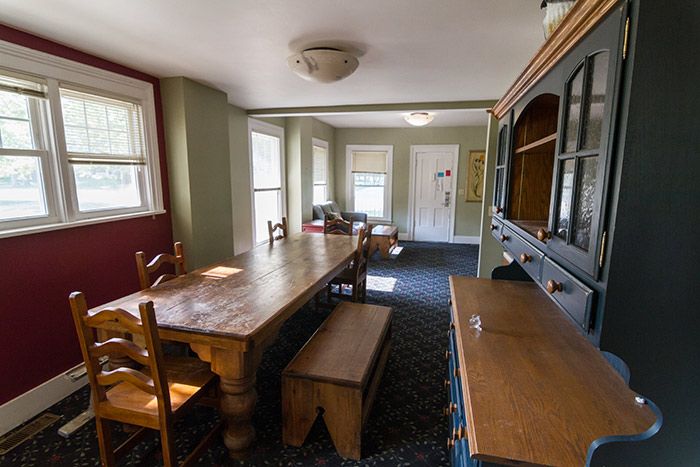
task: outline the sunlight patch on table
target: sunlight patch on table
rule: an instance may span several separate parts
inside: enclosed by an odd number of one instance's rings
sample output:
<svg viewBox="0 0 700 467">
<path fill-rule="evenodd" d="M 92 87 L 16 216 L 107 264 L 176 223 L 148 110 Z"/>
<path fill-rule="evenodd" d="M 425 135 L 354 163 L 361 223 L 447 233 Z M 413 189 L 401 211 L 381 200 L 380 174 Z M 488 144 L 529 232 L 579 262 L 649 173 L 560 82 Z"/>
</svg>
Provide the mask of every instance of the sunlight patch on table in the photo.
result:
<svg viewBox="0 0 700 467">
<path fill-rule="evenodd" d="M 203 276 L 215 278 L 224 278 L 238 273 L 242 271 L 242 269 L 226 267 L 222 266 L 217 266 L 206 271 L 202 273 Z"/>
</svg>

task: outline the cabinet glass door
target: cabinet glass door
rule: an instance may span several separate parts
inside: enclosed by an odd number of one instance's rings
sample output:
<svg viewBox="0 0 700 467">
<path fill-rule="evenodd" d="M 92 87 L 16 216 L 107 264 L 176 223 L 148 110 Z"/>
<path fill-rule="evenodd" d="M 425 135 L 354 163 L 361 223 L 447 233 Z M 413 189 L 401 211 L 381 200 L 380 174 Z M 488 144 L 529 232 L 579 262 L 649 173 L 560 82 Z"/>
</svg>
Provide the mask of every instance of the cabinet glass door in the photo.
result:
<svg viewBox="0 0 700 467">
<path fill-rule="evenodd" d="M 565 258 L 589 274 L 596 276 L 599 267 L 602 203 L 608 166 L 612 113 L 617 80 L 616 71 L 620 25 L 620 17 L 614 14 L 601 24 L 595 32 L 577 48 L 582 49 L 575 64 L 570 59 L 569 72 L 564 84 L 563 103 L 560 111 L 561 131 L 557 149 L 556 180 L 550 228 L 552 238 L 547 247 Z"/>
<path fill-rule="evenodd" d="M 500 125 L 498 140 L 497 155 L 495 175 L 495 182 L 493 206 L 494 206 L 494 214 L 502 218 L 504 217 L 506 205 L 507 187 L 507 171 L 510 147 L 510 119 L 512 119 L 512 113 L 510 113 L 502 119 L 506 122 Z"/>
</svg>

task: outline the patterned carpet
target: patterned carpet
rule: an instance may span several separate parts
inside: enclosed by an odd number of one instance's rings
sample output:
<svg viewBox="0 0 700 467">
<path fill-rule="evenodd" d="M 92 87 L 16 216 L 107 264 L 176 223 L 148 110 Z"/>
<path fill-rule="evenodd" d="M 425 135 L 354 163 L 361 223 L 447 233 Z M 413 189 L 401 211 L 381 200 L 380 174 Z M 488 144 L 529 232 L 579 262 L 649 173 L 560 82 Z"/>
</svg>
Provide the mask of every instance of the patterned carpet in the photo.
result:
<svg viewBox="0 0 700 467">
<path fill-rule="evenodd" d="M 318 420 L 302 448 L 284 447 L 281 442 L 280 372 L 325 318 L 329 311 L 316 311 L 312 305 L 305 306 L 285 324 L 277 342 L 267 350 L 258 373 L 258 403 L 253 421 L 258 436 L 251 459 L 246 464 L 228 461 L 223 443 L 219 440 L 196 464 L 204 466 L 233 465 L 304 465 L 435 466 L 450 465 L 445 445 L 446 421 L 440 412 L 446 402 L 442 384 L 446 369 L 444 354 L 447 343 L 446 332 L 449 322 L 447 302 L 449 297 L 448 274 L 476 275 L 478 246 L 404 242 L 401 254 L 385 261 L 375 255 L 370 264 L 368 302 L 394 307 L 392 350 L 372 413 L 363 437 L 363 460 L 359 463 L 343 459 L 336 454 L 325 426 Z M 87 425 L 67 440 L 59 436 L 56 429 L 88 406 L 88 391 L 85 387 L 52 407 L 48 411 L 64 416 L 62 420 L 0 459 L 0 466 L 99 466 L 99 456 L 93 423 Z M 216 412 L 207 408 L 197 408 L 191 416 L 180 421 L 176 428 L 178 453 L 187 453 L 217 419 Z M 155 432 L 119 465 L 160 465 L 159 442 Z M 125 436 L 121 433 L 115 433 L 116 443 Z"/>
</svg>

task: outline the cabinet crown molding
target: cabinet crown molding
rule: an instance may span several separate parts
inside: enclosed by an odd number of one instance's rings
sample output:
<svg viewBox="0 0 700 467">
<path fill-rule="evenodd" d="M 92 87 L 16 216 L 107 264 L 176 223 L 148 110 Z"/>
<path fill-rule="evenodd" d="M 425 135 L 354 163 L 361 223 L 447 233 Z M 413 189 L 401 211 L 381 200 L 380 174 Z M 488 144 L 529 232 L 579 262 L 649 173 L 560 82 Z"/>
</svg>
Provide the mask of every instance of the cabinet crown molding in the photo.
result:
<svg viewBox="0 0 700 467">
<path fill-rule="evenodd" d="M 573 47 L 614 8 L 622 2 L 619 0 L 578 0 L 560 24 L 540 48 L 505 94 L 490 111 L 499 121 L 512 106 L 557 64 Z"/>
</svg>

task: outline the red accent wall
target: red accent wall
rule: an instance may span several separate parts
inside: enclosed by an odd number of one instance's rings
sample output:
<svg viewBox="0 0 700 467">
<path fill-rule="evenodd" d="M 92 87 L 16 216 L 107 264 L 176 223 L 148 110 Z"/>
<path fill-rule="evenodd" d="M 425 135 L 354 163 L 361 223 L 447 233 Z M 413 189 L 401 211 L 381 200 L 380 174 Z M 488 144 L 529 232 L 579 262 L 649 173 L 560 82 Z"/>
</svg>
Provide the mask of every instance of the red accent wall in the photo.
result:
<svg viewBox="0 0 700 467">
<path fill-rule="evenodd" d="M 149 256 L 172 248 L 172 233 L 170 213 L 162 215 L 119 221 L 0 239 L 0 382 L 0 405 L 81 362 L 82 360 L 68 304 L 68 293 L 77 290 L 85 292 L 89 306 L 94 306 L 138 290 L 138 282 L 133 253 L 142 249 Z M 164 206 L 169 210 L 169 195 L 166 165 L 162 111 L 158 79 L 154 77 L 36 36 L 0 24 L 0 39 L 152 83 L 154 87 L 159 150 L 163 184 Z"/>
</svg>

